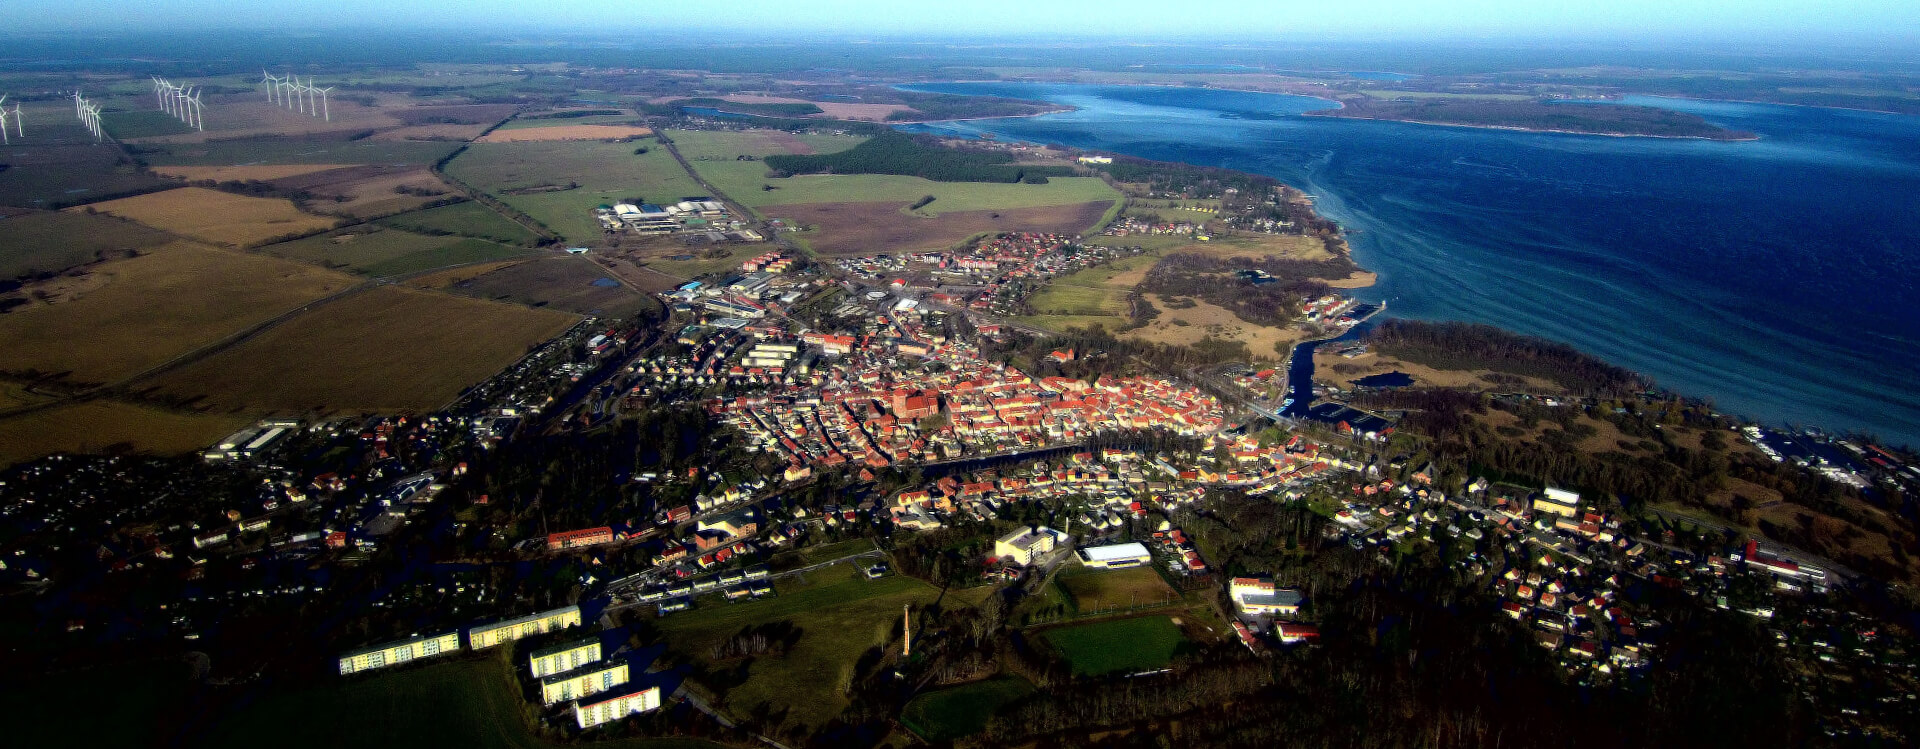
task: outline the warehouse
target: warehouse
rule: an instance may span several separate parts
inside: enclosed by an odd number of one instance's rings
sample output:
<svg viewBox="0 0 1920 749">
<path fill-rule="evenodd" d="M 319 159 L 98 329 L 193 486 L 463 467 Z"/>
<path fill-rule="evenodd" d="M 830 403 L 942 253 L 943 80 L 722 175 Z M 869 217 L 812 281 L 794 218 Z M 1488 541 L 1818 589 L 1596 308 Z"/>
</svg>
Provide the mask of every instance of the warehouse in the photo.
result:
<svg viewBox="0 0 1920 749">
<path fill-rule="evenodd" d="M 1079 553 L 1083 564 L 1088 567 L 1110 569 L 1118 569 L 1145 565 L 1150 563 L 1151 557 L 1147 548 L 1140 542 L 1126 543 L 1082 548 Z"/>
</svg>

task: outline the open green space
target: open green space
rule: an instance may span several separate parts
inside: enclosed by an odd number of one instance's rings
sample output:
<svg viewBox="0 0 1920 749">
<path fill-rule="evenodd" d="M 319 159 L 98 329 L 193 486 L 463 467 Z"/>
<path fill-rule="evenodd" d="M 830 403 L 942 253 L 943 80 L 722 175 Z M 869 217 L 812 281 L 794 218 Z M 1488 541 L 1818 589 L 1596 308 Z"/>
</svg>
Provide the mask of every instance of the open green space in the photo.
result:
<svg viewBox="0 0 1920 749">
<path fill-rule="evenodd" d="M 638 199 L 656 203 L 674 203 L 685 197 L 705 194 L 664 148 L 653 147 L 643 154 L 636 154 L 637 144 L 594 141 L 557 141 L 474 144 L 445 167 L 449 174 L 494 195 L 574 242 L 582 242 L 601 237 L 603 229 L 590 211 L 598 205 Z"/>
<path fill-rule="evenodd" d="M 1075 625 L 1047 630 L 1042 637 L 1069 661 L 1077 674 L 1098 675 L 1124 671 L 1133 672 L 1164 668 L 1187 641 L 1177 625 L 1167 616 L 1148 616 Z"/>
<path fill-rule="evenodd" d="M 647 267 L 679 278 L 690 279 L 713 273 L 720 273 L 737 268 L 742 261 L 766 252 L 770 248 L 763 244 L 729 244 L 716 246 L 696 247 L 648 258 L 642 263 Z"/>
<path fill-rule="evenodd" d="M 1127 297 L 1132 288 L 1141 282 L 1147 269 L 1160 259 L 1156 254 L 1145 254 L 1077 271 L 1051 280 L 1048 286 L 1029 298 L 1029 304 L 1039 316 L 1126 316 L 1128 309 Z"/>
<path fill-rule="evenodd" d="M 691 160 L 718 159 L 734 159 L 741 155 L 761 156 L 796 152 L 790 145 L 801 144 L 814 153 L 833 153 L 851 148 L 866 140 L 866 136 L 838 135 L 819 133 L 790 133 L 766 130 L 720 131 L 670 130 L 666 132 L 684 158 Z"/>
<path fill-rule="evenodd" d="M 218 166 L 260 164 L 433 164 L 459 147 L 460 143 L 448 141 L 380 141 L 369 139 L 353 141 L 279 137 L 270 137 L 188 144 L 148 144 L 131 147 L 141 158 L 154 165 L 191 165 Z"/>
<path fill-rule="evenodd" d="M 853 565 L 843 564 L 777 580 L 775 598 L 730 604 L 713 597 L 703 599 L 695 610 L 668 615 L 658 623 L 673 651 L 703 663 L 710 673 L 744 671 L 744 681 L 724 691 L 720 699 L 731 713 L 747 714 L 764 704 L 776 714 L 785 711 L 788 725 L 817 727 L 834 718 L 848 703 L 844 695 L 862 655 L 899 637 L 902 604 L 925 605 L 940 598 L 940 590 L 916 579 L 896 575 L 868 581 Z M 748 661 L 708 662 L 710 648 L 747 627 L 786 621 L 801 631 L 798 640 L 785 655 L 755 658 Z"/>
<path fill-rule="evenodd" d="M 766 178 L 764 166 L 753 162 L 694 162 L 694 167 L 716 187 L 743 204 L 756 208 L 780 205 L 855 202 L 898 202 L 904 206 L 931 194 L 936 199 L 917 211 L 923 214 L 1055 206 L 1117 200 L 1121 195 L 1102 180 L 1091 177 L 1061 177 L 1040 185 L 963 182 L 938 182 L 918 177 L 891 175 L 801 175 L 785 178 Z"/>
<path fill-rule="evenodd" d="M 377 223 L 382 225 L 434 234 L 442 233 L 455 234 L 513 244 L 522 244 L 534 241 L 537 237 L 533 232 L 479 203 L 469 201 L 382 218 Z"/>
<path fill-rule="evenodd" d="M 259 251 L 274 255 L 316 263 L 334 268 L 345 268 L 360 272 L 409 256 L 459 243 L 478 241 L 451 236 L 431 236 L 370 225 L 351 228 L 264 247 Z"/>
<path fill-rule="evenodd" d="M 902 720 L 912 731 L 931 741 L 949 741 L 977 733 L 985 728 L 987 719 L 997 710 L 1033 692 L 1034 688 L 1030 682 L 1015 676 L 1003 676 L 925 693 L 914 698 L 904 709 Z"/>
<path fill-rule="evenodd" d="M 450 266 L 510 259 L 528 254 L 527 250 L 470 238 L 457 240 L 449 244 L 375 263 L 366 267 L 363 272 L 373 277 L 393 277 Z"/>
<path fill-rule="evenodd" d="M 164 112 L 152 109 L 103 112 L 100 117 L 104 128 L 116 138 L 126 139 L 189 133 L 194 130 L 182 121 Z"/>
<path fill-rule="evenodd" d="M 216 723 L 196 745 L 207 747 L 258 747 L 267 736 L 275 747 L 334 747 L 355 746 L 458 747 L 462 749 L 511 749 L 557 746 L 534 735 L 528 725 L 538 706 L 522 699 L 503 657 L 482 660 L 451 661 L 351 679 L 321 687 L 266 695 Z M 687 739 L 631 739 L 567 745 L 624 749 L 718 748 L 722 745 Z M 70 738 L 74 724 L 60 724 Z"/>
<path fill-rule="evenodd" d="M 40 273 L 54 273 L 89 262 L 123 256 L 129 251 L 161 245 L 172 240 L 171 235 L 132 221 L 105 215 L 48 212 L 26 214 L 0 221 L 0 280 Z"/>
<path fill-rule="evenodd" d="M 1152 567 L 1140 567 L 1118 570 L 1105 570 L 1077 566 L 1059 573 L 1056 582 L 1071 600 L 1075 609 L 1082 615 L 1181 602 L 1181 598 Z"/>
<path fill-rule="evenodd" d="M 583 257 L 555 254 L 492 271 L 456 284 L 445 290 L 453 293 L 533 307 L 551 308 L 587 315 L 625 317 L 656 304 L 650 298 L 612 279 L 604 268 Z"/>
<path fill-rule="evenodd" d="M 511 120 L 498 128 L 504 130 L 512 130 L 575 125 L 615 125 L 644 124 L 636 114 L 592 115 L 577 117 L 522 117 Z"/>
</svg>

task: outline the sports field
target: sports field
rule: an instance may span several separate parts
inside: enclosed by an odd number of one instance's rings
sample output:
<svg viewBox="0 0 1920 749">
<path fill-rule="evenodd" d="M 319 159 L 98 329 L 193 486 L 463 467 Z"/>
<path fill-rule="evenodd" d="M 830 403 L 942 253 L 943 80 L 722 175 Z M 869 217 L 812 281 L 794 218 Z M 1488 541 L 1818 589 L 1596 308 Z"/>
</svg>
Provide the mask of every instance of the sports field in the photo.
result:
<svg viewBox="0 0 1920 749">
<path fill-rule="evenodd" d="M 0 467 L 59 452 L 96 453 L 125 450 L 144 454 L 177 455 L 201 450 L 253 420 L 243 415 L 186 413 L 114 401 L 97 400 L 70 405 L 64 405 L 7 417 L 0 417 Z"/>
<path fill-rule="evenodd" d="M 464 749 L 534 749 L 559 746 L 534 736 L 526 720 L 531 705 L 522 699 L 505 662 L 497 659 L 457 660 L 412 667 L 290 692 L 271 692 L 242 706 L 238 713 L 218 720 L 194 745 L 212 747 L 259 747 L 261 736 L 272 735 L 275 747 L 460 747 Z M 571 742 L 564 745 L 594 749 L 724 749 L 723 745 L 692 739 L 623 739 L 618 740 Z"/>
<path fill-rule="evenodd" d="M 1076 674 L 1097 675 L 1119 672 L 1135 672 L 1164 668 L 1187 640 L 1173 620 L 1165 616 L 1145 616 L 1049 629 L 1041 636 L 1070 662 Z"/>
<path fill-rule="evenodd" d="M 6 219 L 0 228 L 0 280 L 36 273 L 56 273 L 75 266 L 98 260 L 124 256 L 127 251 L 154 247 L 174 240 L 169 235 L 136 222 L 107 216 L 57 212 L 37 212 Z"/>
<path fill-rule="evenodd" d="M 466 387 L 492 375 L 527 352 L 530 347 L 561 332 L 577 318 L 571 315 L 394 286 L 381 286 L 319 307 L 213 356 L 169 372 L 154 383 L 161 395 L 248 412 L 427 411 L 444 406 Z"/>
<path fill-rule="evenodd" d="M 988 718 L 997 710 L 1033 692 L 1033 684 L 1017 676 L 1002 676 L 920 694 L 906 705 L 901 720 L 914 732 L 931 741 L 950 741 L 979 732 L 985 727 Z"/>
<path fill-rule="evenodd" d="M 702 600 L 696 609 L 663 617 L 658 623 L 673 650 L 703 664 L 711 647 L 748 626 L 787 621 L 802 631 L 797 644 L 783 656 L 754 658 L 750 663 L 732 662 L 705 665 L 713 671 L 745 667 L 745 681 L 721 695 L 727 711 L 743 715 L 766 703 L 776 714 L 786 709 L 788 726 L 818 727 L 831 719 L 849 704 L 844 695 L 858 661 L 869 649 L 895 641 L 899 637 L 902 604 L 924 605 L 940 598 L 940 591 L 919 580 L 897 575 L 868 581 L 847 563 L 808 573 L 806 582 L 786 577 L 776 582 L 777 597 L 744 603 L 724 603 L 714 595 Z"/>
<path fill-rule="evenodd" d="M 523 244 L 532 242 L 538 237 L 531 231 L 480 203 L 469 201 L 387 217 L 376 222 L 382 225 L 415 230 L 431 234 L 456 234 L 510 244 Z"/>
<path fill-rule="evenodd" d="M 0 371 L 54 373 L 69 372 L 73 382 L 110 383 L 357 283 L 359 279 L 303 263 L 176 242 L 135 258 L 97 265 L 83 278 L 61 277 L 32 288 L 47 292 L 52 303 L 35 302 L 0 316 Z"/>
<path fill-rule="evenodd" d="M 92 204 L 87 208 L 140 222 L 166 231 L 216 244 L 245 247 L 275 238 L 311 233 L 333 227 L 335 219 L 303 213 L 288 200 L 250 197 L 198 187 L 182 188 Z"/>
<path fill-rule="evenodd" d="M 700 195 L 704 192 L 663 148 L 653 147 L 644 154 L 635 154 L 636 144 L 589 141 L 475 144 L 445 167 L 450 175 L 489 192 L 574 242 L 585 242 L 601 237 L 603 229 L 590 213 L 595 206 L 637 199 L 658 203 L 678 202 L 683 197 Z"/>
<path fill-rule="evenodd" d="M 1154 569 L 1147 567 L 1111 570 L 1076 567 L 1060 573 L 1056 580 L 1081 615 L 1181 601 L 1179 596 Z"/>
</svg>

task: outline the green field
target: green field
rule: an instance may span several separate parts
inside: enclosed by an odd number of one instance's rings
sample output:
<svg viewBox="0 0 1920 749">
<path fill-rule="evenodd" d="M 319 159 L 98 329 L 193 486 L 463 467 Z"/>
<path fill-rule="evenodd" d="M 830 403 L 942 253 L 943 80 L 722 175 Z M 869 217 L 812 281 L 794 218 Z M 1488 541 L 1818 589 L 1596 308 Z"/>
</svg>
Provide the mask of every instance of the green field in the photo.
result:
<svg viewBox="0 0 1920 749">
<path fill-rule="evenodd" d="M 528 255 L 527 250 L 470 238 L 457 240 L 449 244 L 366 266 L 364 274 L 382 278 L 399 276 L 451 266 L 509 259 Z"/>
<path fill-rule="evenodd" d="M 144 145 L 135 147 L 138 154 L 153 165 L 193 165 L 216 166 L 258 164 L 364 164 L 389 163 L 432 164 L 459 147 L 460 143 L 439 141 L 382 141 L 368 140 L 348 141 L 301 138 L 273 137 L 190 144 Z"/>
<path fill-rule="evenodd" d="M 527 718 L 537 707 L 522 699 L 503 658 L 452 661 L 354 679 L 307 690 L 269 694 L 245 706 L 239 713 L 219 721 L 194 745 L 209 747 L 258 747 L 268 735 L 275 747 L 332 747 L 355 746 L 457 747 L 461 749 L 512 749 L 557 746 L 532 734 Z M 722 745 L 687 739 L 637 739 L 567 745 L 613 749 L 713 749 Z"/>
<path fill-rule="evenodd" d="M 362 226 L 265 247 L 259 251 L 270 254 L 373 275 L 384 275 L 436 267 L 473 260 L 445 259 L 472 256 L 476 260 L 510 256 L 521 251 L 478 240 L 447 236 L 429 236 L 393 229 Z"/>
<path fill-rule="evenodd" d="M 1052 279 L 1047 287 L 1032 296 L 1028 302 L 1039 316 L 1114 316 L 1119 319 L 1109 323 L 1109 327 L 1123 323 L 1128 310 L 1127 297 L 1129 292 L 1144 279 L 1144 272 L 1160 259 L 1157 255 L 1147 254 L 1128 258 L 1078 271 Z"/>
<path fill-rule="evenodd" d="M 1042 636 L 1069 661 L 1077 674 L 1090 675 L 1151 670 L 1165 667 L 1187 641 L 1177 625 L 1167 616 L 1149 616 L 1136 618 L 1112 620 L 1047 630 Z"/>
<path fill-rule="evenodd" d="M 1166 603 L 1177 603 L 1182 600 L 1156 571 L 1149 566 L 1118 570 L 1105 570 L 1082 567 L 1076 567 L 1061 572 L 1055 580 L 1081 614 L 1149 606 Z"/>
<path fill-rule="evenodd" d="M 569 118 L 537 118 L 523 117 L 512 120 L 498 128 L 504 130 L 512 130 L 575 125 L 613 125 L 644 124 L 636 114 L 619 114 L 617 115 L 597 115 Z"/>
<path fill-rule="evenodd" d="M 106 131 L 116 138 L 126 139 L 191 133 L 193 129 L 180 120 L 159 110 L 148 109 L 105 112 L 101 114 L 102 123 Z"/>
<path fill-rule="evenodd" d="M 931 741 L 950 741 L 979 732 L 985 727 L 987 719 L 997 710 L 1033 692 L 1035 688 L 1025 679 L 1012 676 L 1003 676 L 921 694 L 907 704 L 901 721 L 917 734 Z"/>
<path fill-rule="evenodd" d="M 868 581 L 851 564 L 840 564 L 805 574 L 805 582 L 791 576 L 776 582 L 777 597 L 731 605 L 712 595 L 702 600 L 696 610 L 669 615 L 658 622 L 670 646 L 680 654 L 703 662 L 710 648 L 747 626 L 789 621 L 802 632 L 797 644 L 783 656 L 757 658 L 744 665 L 737 660 L 709 665 L 714 672 L 745 668 L 745 681 L 723 693 L 723 702 L 730 712 L 743 715 L 766 703 L 776 713 L 786 709 L 788 725 L 817 727 L 834 718 L 848 703 L 844 696 L 857 662 L 870 649 L 898 639 L 902 604 L 924 605 L 940 598 L 940 591 L 921 581 L 898 575 Z"/>
<path fill-rule="evenodd" d="M 603 229 L 590 213 L 594 206 L 638 198 L 655 203 L 669 203 L 705 193 L 663 148 L 653 147 L 645 154 L 635 155 L 636 144 L 593 141 L 562 141 L 475 144 L 445 167 L 450 175 L 496 195 L 499 199 L 539 221 L 574 242 L 584 242 L 601 237 Z M 545 192 L 525 192 L 544 187 L 564 188 Z"/>
<path fill-rule="evenodd" d="M 683 279 L 693 279 L 707 274 L 723 272 L 737 268 L 741 262 L 766 252 L 770 247 L 764 244 L 745 244 L 741 245 L 723 245 L 708 247 L 694 247 L 668 254 L 648 258 L 643 264 L 648 268 Z M 718 257 L 708 258 L 702 255 L 717 249 L 726 253 Z M 686 260 L 673 260 L 677 257 L 690 257 Z"/>
<path fill-rule="evenodd" d="M 950 212 L 1064 205 L 1119 199 L 1119 193 L 1095 177 L 1053 178 L 1045 185 L 937 182 L 916 177 L 892 175 L 803 175 L 787 178 L 768 178 L 763 162 L 734 160 L 741 155 L 763 156 L 783 152 L 777 145 L 790 137 L 818 152 L 831 152 L 853 147 L 865 138 L 808 134 L 792 135 L 762 131 L 723 132 L 678 130 L 667 133 L 693 168 L 727 196 L 751 208 L 781 205 L 845 202 L 914 202 L 928 194 L 937 199 L 920 211 L 932 215 Z"/>
<path fill-rule="evenodd" d="M 443 232 L 513 244 L 526 244 L 538 238 L 533 232 L 479 203 L 468 201 L 384 218 L 376 222 L 382 225 L 431 233 Z"/>
<path fill-rule="evenodd" d="M 172 240 L 171 235 L 135 222 L 110 216 L 52 212 L 27 214 L 0 221 L 0 279 L 9 279 L 36 273 L 57 273 L 68 268 L 108 257 L 124 256 L 125 251 L 157 246 Z"/>
</svg>

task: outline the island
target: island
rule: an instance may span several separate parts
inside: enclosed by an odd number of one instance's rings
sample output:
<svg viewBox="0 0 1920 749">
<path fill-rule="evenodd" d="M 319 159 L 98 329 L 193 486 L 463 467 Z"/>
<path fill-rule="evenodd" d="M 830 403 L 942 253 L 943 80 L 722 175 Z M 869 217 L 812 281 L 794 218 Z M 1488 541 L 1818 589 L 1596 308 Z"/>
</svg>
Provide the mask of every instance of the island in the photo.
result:
<svg viewBox="0 0 1920 749">
<path fill-rule="evenodd" d="M 1602 100 L 1529 99 L 1517 100 L 1465 97 L 1433 97 L 1379 98 L 1361 95 L 1341 98 L 1341 107 L 1305 113 L 1312 116 L 1399 121 L 1425 124 L 1598 135 L 1704 139 L 1730 141 L 1759 139 L 1754 133 L 1723 128 L 1695 114 L 1647 106 L 1615 103 Z"/>
</svg>

